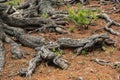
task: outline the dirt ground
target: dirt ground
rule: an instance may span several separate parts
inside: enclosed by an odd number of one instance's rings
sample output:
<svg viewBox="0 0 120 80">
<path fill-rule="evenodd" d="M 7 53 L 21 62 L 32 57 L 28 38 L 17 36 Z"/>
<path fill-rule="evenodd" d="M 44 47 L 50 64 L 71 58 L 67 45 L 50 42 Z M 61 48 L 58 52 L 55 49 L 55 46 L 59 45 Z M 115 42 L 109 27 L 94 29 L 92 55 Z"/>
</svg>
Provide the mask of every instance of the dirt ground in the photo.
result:
<svg viewBox="0 0 120 80">
<path fill-rule="evenodd" d="M 25 59 L 15 60 L 12 59 L 11 56 L 9 49 L 9 45 L 7 43 L 5 46 L 7 51 L 6 52 L 6 62 L 3 74 L 0 75 L 0 80 L 77 80 L 77 78 L 82 77 L 83 77 L 84 80 L 118 80 L 118 75 L 120 74 L 117 70 L 113 69 L 109 66 L 102 66 L 90 60 L 93 58 L 98 58 L 110 61 L 116 62 L 120 62 L 120 38 L 117 36 L 109 34 L 111 35 L 109 36 L 117 42 L 117 46 L 115 47 L 109 46 L 105 47 L 107 48 L 106 51 L 98 50 L 100 49 L 91 52 L 90 51 L 88 55 L 80 55 L 75 58 L 71 58 L 75 55 L 74 54 L 73 50 L 67 49 L 65 49 L 65 53 L 63 56 L 70 64 L 69 68 L 66 70 L 62 70 L 54 66 L 50 65 L 46 66 L 45 63 L 40 64 L 37 68 L 32 76 L 28 78 L 24 78 L 17 75 L 16 74 L 19 69 L 28 65 L 28 62 L 32 57 L 35 53 L 35 51 L 31 49 L 26 47 L 21 47 L 25 50 L 32 55 L 26 55 L 26 57 Z M 64 37 L 81 38 L 87 37 L 91 35 L 93 31 L 101 27 L 104 27 L 105 23 L 105 21 L 103 20 L 97 20 L 96 22 L 96 26 L 89 26 L 89 29 L 87 30 L 78 30 L 76 27 L 73 33 L 69 34 L 48 33 L 42 33 L 32 34 L 34 35 L 38 35 L 43 36 L 48 40 L 56 40 L 57 38 Z M 120 13 L 114 13 L 110 11 L 109 10 L 110 14 L 109 14 L 112 19 L 118 21 L 120 24 Z M 102 10 L 113 8 L 112 7 L 113 5 L 111 4 L 107 4 L 109 5 L 102 5 L 98 8 Z M 64 27 L 76 26 L 73 23 L 69 22 L 69 24 Z M 120 28 L 118 27 L 113 26 L 113 29 L 120 32 Z M 91 1 L 90 5 L 87 6 L 89 6 L 94 4 L 98 5 L 96 1 Z M 97 33 L 102 33 L 106 31 L 103 30 Z M 62 8 L 64 8 L 63 6 Z"/>
</svg>

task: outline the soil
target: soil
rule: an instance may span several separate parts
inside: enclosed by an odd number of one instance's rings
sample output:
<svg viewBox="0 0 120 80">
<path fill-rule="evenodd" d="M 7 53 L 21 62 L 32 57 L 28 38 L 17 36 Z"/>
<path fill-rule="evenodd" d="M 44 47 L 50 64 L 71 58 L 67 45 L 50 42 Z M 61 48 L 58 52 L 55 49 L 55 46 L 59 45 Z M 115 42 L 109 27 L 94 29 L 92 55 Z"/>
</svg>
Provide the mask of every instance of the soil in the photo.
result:
<svg viewBox="0 0 120 80">
<path fill-rule="evenodd" d="M 28 56 L 27 54 L 25 59 L 15 60 L 11 58 L 11 54 L 9 50 L 10 48 L 11 47 L 7 44 L 5 44 L 6 50 L 6 62 L 5 67 L 3 72 L 0 76 L 0 80 L 77 80 L 77 78 L 82 77 L 83 77 L 84 80 L 118 80 L 118 75 L 120 74 L 117 70 L 113 69 L 109 66 L 102 66 L 90 60 L 93 58 L 98 58 L 110 61 L 116 62 L 120 62 L 120 40 L 118 36 L 112 35 L 110 33 L 110 37 L 117 42 L 117 46 L 115 47 L 110 46 L 106 46 L 106 51 L 98 50 L 100 49 L 91 52 L 90 51 L 88 55 L 80 55 L 74 58 L 73 59 L 74 53 L 72 49 L 64 49 L 65 53 L 63 56 L 70 64 L 69 68 L 66 70 L 62 70 L 54 66 L 48 64 L 47 66 L 45 63 L 40 64 L 37 68 L 32 76 L 27 78 L 21 77 L 15 74 L 19 71 L 19 69 L 28 65 L 28 61 L 34 56 L 35 52 L 33 49 L 25 47 L 21 47 L 25 50 L 30 54 Z M 86 30 L 82 29 L 83 30 L 78 30 L 78 26 L 77 28 L 74 23 L 70 22 L 68 22 L 69 24 L 64 27 L 66 27 L 68 28 L 72 26 L 76 28 L 75 29 L 71 34 L 67 34 L 49 33 L 37 33 L 32 35 L 36 35 L 43 36 L 48 40 L 52 40 L 53 41 L 57 39 L 58 38 L 63 37 L 82 38 L 90 36 L 94 30 L 104 27 L 106 21 L 98 19 L 95 23 L 97 24 L 94 26 L 87 26 L 90 27 Z M 112 19 L 118 21 L 120 24 L 120 13 L 116 13 L 109 11 L 111 13 L 109 14 Z M 100 5 L 99 9 L 103 10 L 112 8 L 113 5 L 111 4 L 107 4 L 109 5 Z M 119 27 L 113 26 L 113 29 L 119 32 L 120 32 L 120 28 Z M 97 2 L 98 1 L 91 1 L 90 5 L 86 5 L 89 6 L 94 4 L 98 5 Z M 96 33 L 103 33 L 106 31 L 102 30 L 98 32 Z M 59 9 L 64 9 L 64 7 L 63 7 Z"/>
</svg>

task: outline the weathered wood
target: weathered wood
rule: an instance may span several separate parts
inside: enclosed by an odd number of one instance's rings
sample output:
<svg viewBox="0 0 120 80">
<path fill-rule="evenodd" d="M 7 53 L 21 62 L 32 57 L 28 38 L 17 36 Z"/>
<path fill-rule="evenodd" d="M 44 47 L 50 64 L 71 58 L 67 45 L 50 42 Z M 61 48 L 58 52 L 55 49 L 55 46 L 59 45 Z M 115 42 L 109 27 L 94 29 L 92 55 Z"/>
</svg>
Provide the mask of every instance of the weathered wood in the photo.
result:
<svg viewBox="0 0 120 80">
<path fill-rule="evenodd" d="M 56 5 L 61 5 L 64 3 L 62 1 L 54 0 L 27 0 L 26 2 L 18 7 L 18 9 L 24 9 L 24 13 L 23 16 L 25 17 L 29 17 L 40 16 L 38 15 L 44 13 L 51 14 L 55 14 L 56 13 L 57 15 L 55 8 Z M 58 10 L 57 12 L 59 12 Z"/>
<path fill-rule="evenodd" d="M 5 48 L 4 48 L 2 40 L 0 40 L 0 74 L 2 72 L 5 64 Z"/>
<path fill-rule="evenodd" d="M 90 0 L 64 0 L 72 4 L 75 3 L 81 2 L 79 3 L 83 4 L 89 4 Z"/>
<path fill-rule="evenodd" d="M 114 25 L 119 27 L 120 25 L 120 23 L 117 22 L 113 20 L 105 13 L 101 14 L 99 14 L 98 17 L 106 20 L 107 22 L 107 23 L 104 28 L 104 29 L 114 35 L 120 36 L 120 32 L 117 32 L 112 29 L 111 26 Z"/>
<path fill-rule="evenodd" d="M 16 42 L 6 35 L 5 36 L 5 41 L 10 44 L 10 50 L 12 54 L 12 58 L 16 59 L 20 59 L 23 58 L 26 52 L 19 47 L 22 47 L 18 44 Z"/>
<path fill-rule="evenodd" d="M 26 33 L 23 29 L 19 28 L 11 27 L 4 24 L 3 28 L 6 33 L 14 37 L 22 44 L 26 46 L 34 48 L 42 46 L 45 42 L 45 39 L 43 37 L 37 36 L 33 36 Z"/>
<path fill-rule="evenodd" d="M 3 29 L 2 29 L 2 25 L 0 24 L 0 73 L 2 72 L 5 64 L 5 48 L 4 48 L 4 43 L 3 43 L 3 40 L 2 40 L 4 36 L 3 36 L 4 35 Z M 1 23 L 1 22 L 0 22 Z"/>
<path fill-rule="evenodd" d="M 120 0 L 111 0 L 115 3 L 120 3 Z"/>
<path fill-rule="evenodd" d="M 26 68 L 21 69 L 19 74 L 22 76 L 31 76 L 35 70 L 38 65 L 39 65 L 41 61 L 47 61 L 54 64 L 59 67 L 63 69 L 67 69 L 69 65 L 68 66 L 68 62 L 58 55 L 53 52 L 52 49 L 55 49 L 60 50 L 61 47 L 71 47 L 77 49 L 77 55 L 81 53 L 82 50 L 84 50 L 88 51 L 94 47 L 97 48 L 101 48 L 101 46 L 105 43 L 113 45 L 114 43 L 114 41 L 110 40 L 110 38 L 108 34 L 101 34 L 93 35 L 87 38 L 82 39 L 62 38 L 54 42 L 49 42 L 47 43 L 43 37 L 39 36 L 33 36 L 27 33 L 25 30 L 39 31 L 41 32 L 51 28 L 60 33 L 67 33 L 67 32 L 64 27 L 61 27 L 67 23 L 63 21 L 59 21 L 62 17 L 64 18 L 68 17 L 68 13 L 65 11 L 56 11 L 55 9 L 55 5 L 58 5 L 59 3 L 57 0 L 27 0 L 25 3 L 16 9 L 11 6 L 3 5 L 0 4 L 0 33 L 1 31 L 0 38 L 0 71 L 2 71 L 5 61 L 5 52 L 3 42 L 5 42 L 10 43 L 12 56 L 14 56 L 14 58 L 20 58 L 24 57 L 25 52 L 19 48 L 22 47 L 19 45 L 13 40 L 9 37 L 11 36 L 15 38 L 19 41 L 19 43 L 24 45 L 25 46 L 30 47 L 36 49 L 37 53 L 35 57 L 30 60 L 29 64 L 30 65 Z M 111 32 L 116 35 L 120 35 L 119 33 L 117 33 L 110 29 L 110 26 L 113 25 L 120 26 L 120 23 L 114 22 L 116 21 L 111 20 L 109 16 L 105 14 L 99 15 L 100 18 L 102 18 L 106 19 L 108 23 L 105 27 L 105 29 Z M 51 15 L 51 19 L 48 19 L 39 17 L 39 14 L 44 14 L 42 13 L 47 13 L 50 17 Z M 77 1 L 78 2 L 82 2 L 80 3 L 85 4 L 89 3 L 89 0 L 70 0 L 74 2 L 73 3 Z M 16 14 L 22 17 L 15 17 L 15 13 Z M 22 10 L 24 11 L 20 13 L 19 10 L 23 9 Z M 116 0 L 117 2 L 119 1 L 117 0 Z M 20 14 L 20 15 L 18 14 L 19 12 Z"/>
<path fill-rule="evenodd" d="M 39 28 L 47 24 L 51 24 L 54 22 L 52 20 L 43 18 L 15 18 L 8 15 L 4 13 L 2 13 L 1 16 L 2 21 L 7 24 L 11 26 L 19 27 L 23 28 L 30 27 L 37 28 L 35 27 Z"/>
<path fill-rule="evenodd" d="M 96 63 L 101 65 L 104 66 L 106 65 L 111 67 L 117 70 L 120 68 L 120 62 L 113 62 L 100 59 L 96 58 L 94 58 L 92 59 L 90 60 L 96 62 Z"/>
<path fill-rule="evenodd" d="M 58 55 L 49 50 L 47 46 L 44 46 L 37 48 L 37 52 L 36 56 L 32 59 L 30 60 L 29 65 L 27 68 L 22 68 L 19 73 L 21 76 L 31 76 L 33 73 L 38 64 L 40 64 L 41 61 L 46 61 L 54 63 L 54 64 L 63 69 L 67 69 L 68 68 L 68 64 L 66 60 L 63 59 Z"/>
<path fill-rule="evenodd" d="M 63 33 L 68 33 L 68 32 L 64 30 L 66 29 L 61 26 L 66 24 L 66 22 L 64 21 L 55 21 L 51 19 L 42 18 L 38 17 L 40 18 L 17 18 L 10 16 L 5 13 L 1 13 L 1 20 L 5 23 L 10 26 L 13 26 L 21 28 L 28 30 L 35 30 L 36 32 L 36 30 L 40 32 L 44 31 L 43 32 L 46 30 L 49 30 L 51 28 L 55 30 L 56 32 Z M 59 29 L 58 31 L 58 27 L 62 30 L 60 31 Z"/>
<path fill-rule="evenodd" d="M 91 59 L 91 61 L 93 61 L 97 63 L 98 64 L 102 65 L 102 66 L 106 65 L 110 65 L 112 63 L 110 61 L 106 61 L 101 59 L 95 58 Z"/>
<path fill-rule="evenodd" d="M 70 2 L 71 4 L 81 2 L 79 3 L 85 4 L 89 4 L 90 0 L 64 0 Z M 99 0 L 100 3 L 105 4 L 106 4 L 106 1 L 110 1 L 114 3 L 120 3 L 120 0 Z"/>
<path fill-rule="evenodd" d="M 10 48 L 11 54 L 12 52 L 12 58 L 14 55 L 14 58 L 18 59 L 19 57 L 19 59 L 23 57 L 23 54 L 26 52 L 20 49 L 20 45 L 19 45 L 7 35 L 6 34 L 3 27 L 5 26 L 3 25 L 5 24 L 1 23 L 1 25 L 0 29 L 1 27 L 0 31 L 1 29 L 0 33 L 1 31 L 0 39 L 5 42 L 9 43 L 11 47 Z"/>
<path fill-rule="evenodd" d="M 107 34 L 99 34 L 101 35 L 95 34 L 97 35 L 93 35 L 87 38 L 82 39 L 78 39 L 66 38 L 61 38 L 56 41 L 61 47 L 66 47 L 79 48 L 77 50 L 77 54 L 80 54 L 82 50 L 86 50 L 86 51 L 92 48 L 93 47 L 97 47 L 99 45 L 100 48 L 102 46 L 104 42 L 106 42 L 107 39 L 111 39 L 110 38 Z"/>
<path fill-rule="evenodd" d="M 10 0 L 0 0 L 0 3 L 3 3 L 8 1 Z"/>
</svg>

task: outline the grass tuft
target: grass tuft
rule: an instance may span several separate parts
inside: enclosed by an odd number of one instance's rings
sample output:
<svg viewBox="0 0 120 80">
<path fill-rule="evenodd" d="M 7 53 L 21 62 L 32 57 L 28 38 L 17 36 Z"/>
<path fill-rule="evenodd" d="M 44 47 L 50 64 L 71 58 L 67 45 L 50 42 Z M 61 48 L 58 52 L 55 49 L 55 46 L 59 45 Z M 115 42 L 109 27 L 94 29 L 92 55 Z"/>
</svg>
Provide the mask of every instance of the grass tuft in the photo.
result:
<svg viewBox="0 0 120 80">
<path fill-rule="evenodd" d="M 83 9 L 79 3 L 78 6 L 76 10 L 72 8 L 69 6 L 68 7 L 68 19 L 74 22 L 76 25 L 81 26 L 90 24 L 91 20 L 94 19 L 94 20 L 97 19 L 96 13 L 89 9 L 84 9 L 86 8 Z"/>
<path fill-rule="evenodd" d="M 17 6 L 21 4 L 21 3 L 25 1 L 23 0 L 10 0 L 10 1 L 3 3 L 5 4 L 13 6 Z"/>
</svg>

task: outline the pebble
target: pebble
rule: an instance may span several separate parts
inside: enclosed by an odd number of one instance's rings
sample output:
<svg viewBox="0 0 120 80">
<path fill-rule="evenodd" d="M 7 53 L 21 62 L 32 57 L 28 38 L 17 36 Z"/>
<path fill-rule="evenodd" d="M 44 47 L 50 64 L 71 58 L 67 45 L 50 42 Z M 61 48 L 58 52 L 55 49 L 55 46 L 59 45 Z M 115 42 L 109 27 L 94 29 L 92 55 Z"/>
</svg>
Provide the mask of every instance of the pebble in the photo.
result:
<svg viewBox="0 0 120 80">
<path fill-rule="evenodd" d="M 83 80 L 83 78 L 82 77 L 78 77 L 77 80 Z"/>
<path fill-rule="evenodd" d="M 118 76 L 118 80 L 120 80 L 120 73 Z"/>
</svg>

